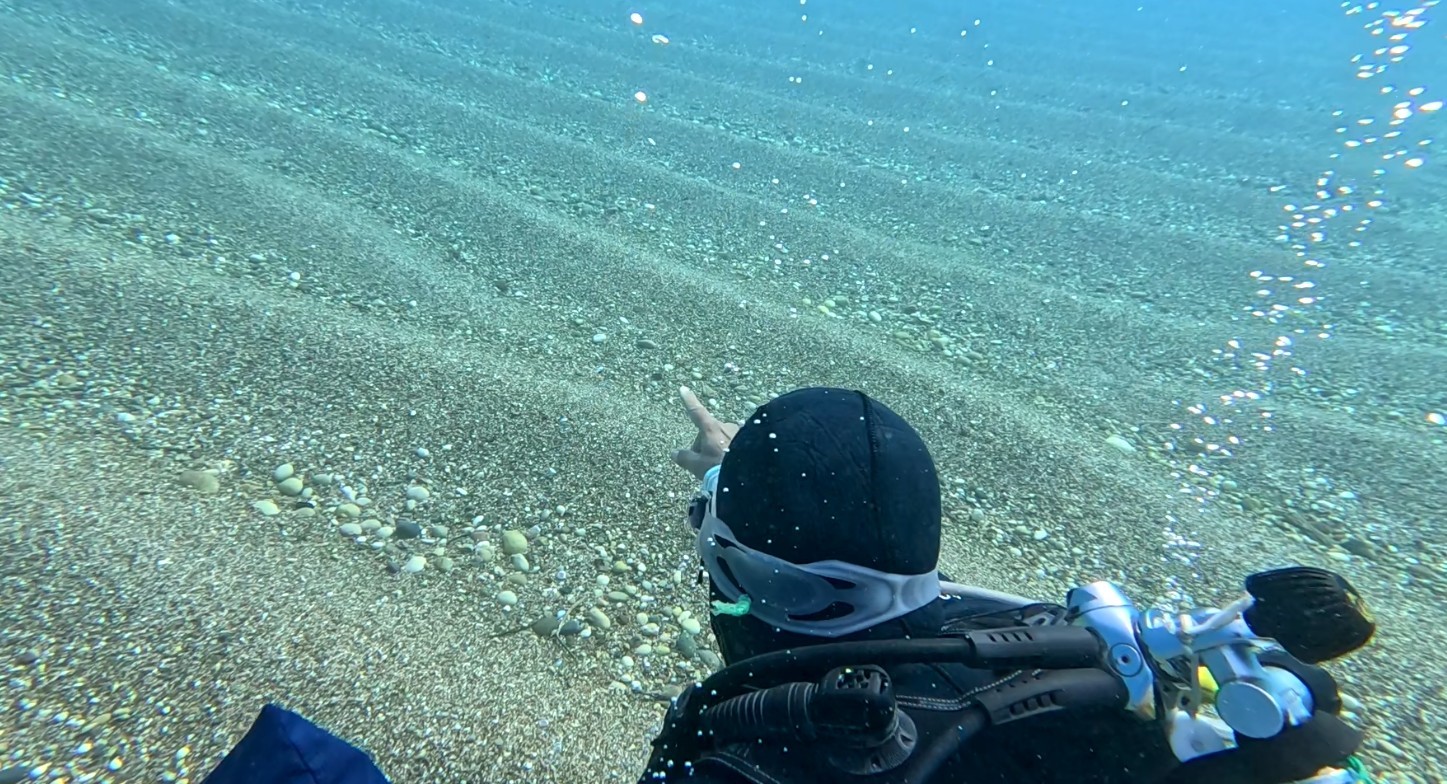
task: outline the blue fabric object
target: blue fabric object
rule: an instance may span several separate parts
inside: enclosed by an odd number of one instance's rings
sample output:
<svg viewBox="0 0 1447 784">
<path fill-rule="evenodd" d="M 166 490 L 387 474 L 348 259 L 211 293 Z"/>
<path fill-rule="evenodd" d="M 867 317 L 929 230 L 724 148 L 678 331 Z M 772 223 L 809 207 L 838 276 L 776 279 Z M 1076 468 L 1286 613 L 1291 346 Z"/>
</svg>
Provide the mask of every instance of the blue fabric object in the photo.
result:
<svg viewBox="0 0 1447 784">
<path fill-rule="evenodd" d="M 269 703 L 262 710 L 248 732 L 203 782 L 203 784 L 390 784 L 365 752 L 336 737 L 297 714 Z"/>
</svg>

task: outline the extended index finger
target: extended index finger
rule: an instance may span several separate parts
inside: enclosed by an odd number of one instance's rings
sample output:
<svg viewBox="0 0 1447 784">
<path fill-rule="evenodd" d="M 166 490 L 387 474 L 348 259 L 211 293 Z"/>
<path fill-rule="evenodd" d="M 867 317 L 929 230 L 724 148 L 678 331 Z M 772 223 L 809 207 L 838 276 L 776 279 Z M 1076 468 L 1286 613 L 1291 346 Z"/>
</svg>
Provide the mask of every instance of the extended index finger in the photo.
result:
<svg viewBox="0 0 1447 784">
<path fill-rule="evenodd" d="M 702 433 L 717 425 L 717 421 L 713 416 L 699 400 L 696 394 L 689 387 L 680 387 L 680 394 L 687 414 L 693 423 Z"/>
</svg>

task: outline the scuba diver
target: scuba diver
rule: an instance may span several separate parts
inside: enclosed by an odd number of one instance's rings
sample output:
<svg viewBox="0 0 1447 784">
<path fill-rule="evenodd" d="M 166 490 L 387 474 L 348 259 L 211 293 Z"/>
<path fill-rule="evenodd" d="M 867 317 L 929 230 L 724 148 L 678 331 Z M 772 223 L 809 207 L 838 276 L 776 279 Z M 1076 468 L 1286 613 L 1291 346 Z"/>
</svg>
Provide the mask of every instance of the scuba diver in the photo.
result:
<svg viewBox="0 0 1447 784">
<path fill-rule="evenodd" d="M 742 426 L 718 421 L 686 387 L 682 401 L 698 433 L 691 448 L 675 451 L 672 460 L 702 482 L 688 514 L 712 597 L 712 627 L 726 666 L 673 699 L 639 784 L 690 780 L 699 784 L 1065 784 L 1350 784 L 1361 735 L 1338 718 L 1341 702 L 1334 680 L 1317 664 L 1365 645 L 1375 627 L 1346 580 L 1324 570 L 1296 567 L 1251 575 L 1243 598 L 1220 610 L 1140 611 L 1117 586 L 1102 582 L 1073 589 L 1061 606 L 953 583 L 937 571 L 941 537 L 941 492 L 933 460 L 917 432 L 892 410 L 858 391 L 806 387 L 759 407 Z M 364 753 L 291 712 L 267 705 L 249 732 L 204 783 L 388 784 Z"/>
<path fill-rule="evenodd" d="M 975 784 L 1057 782 L 1064 784 L 1350 782 L 1361 735 L 1337 718 L 1342 703 L 1332 677 L 1315 664 L 1366 644 L 1375 627 L 1346 580 L 1324 570 L 1292 567 L 1248 577 L 1246 596 L 1223 611 L 1202 610 L 1179 616 L 1138 610 L 1116 586 L 1100 582 L 1071 591 L 1065 607 L 955 584 L 938 573 L 942 499 L 934 462 L 918 433 L 891 409 L 859 392 L 828 388 L 799 389 L 761 406 L 741 427 L 719 422 L 686 387 L 680 393 L 699 435 L 674 461 L 702 481 L 689 513 L 714 604 L 712 627 L 727 666 L 673 701 L 640 783 L 689 780 L 714 784 L 783 784 L 811 782 Z"/>
</svg>

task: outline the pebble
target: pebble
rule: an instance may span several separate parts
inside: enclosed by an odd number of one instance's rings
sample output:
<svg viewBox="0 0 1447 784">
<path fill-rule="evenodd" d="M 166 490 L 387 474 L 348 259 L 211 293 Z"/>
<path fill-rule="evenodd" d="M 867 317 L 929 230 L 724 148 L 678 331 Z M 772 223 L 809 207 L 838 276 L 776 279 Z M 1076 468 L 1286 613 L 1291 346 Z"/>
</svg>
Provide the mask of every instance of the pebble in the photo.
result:
<svg viewBox="0 0 1447 784">
<path fill-rule="evenodd" d="M 303 480 L 297 476 L 292 476 L 278 483 L 278 489 L 283 493 L 289 496 L 296 496 L 300 494 L 304 487 Z"/>
<path fill-rule="evenodd" d="M 413 574 L 419 573 L 424 570 L 426 563 L 425 557 L 421 555 L 413 555 L 407 560 L 403 566 L 403 571 Z"/>
<path fill-rule="evenodd" d="M 361 525 L 353 522 L 349 522 L 341 525 L 339 530 L 342 535 L 350 537 L 356 537 L 362 535 L 363 529 Z"/>
<path fill-rule="evenodd" d="M 365 532 L 374 532 L 383 527 L 383 523 L 379 520 L 375 518 L 369 518 L 360 524 L 361 529 Z"/>
<path fill-rule="evenodd" d="M 419 485 L 412 485 L 406 488 L 405 496 L 409 500 L 420 502 L 428 500 L 430 496 L 430 492 L 425 486 Z"/>
<path fill-rule="evenodd" d="M 207 471 L 195 470 L 182 471 L 180 478 L 181 483 L 202 493 L 216 493 L 219 489 L 219 480 L 215 475 Z"/>
<path fill-rule="evenodd" d="M 451 572 L 455 567 L 455 563 L 453 559 L 447 556 L 442 556 L 439 560 L 439 568 L 444 572 Z"/>
<path fill-rule="evenodd" d="M 528 552 L 529 546 L 527 538 L 522 532 L 515 530 L 509 530 L 502 535 L 502 547 L 504 554 L 511 556 L 524 554 Z"/>
<path fill-rule="evenodd" d="M 398 538 L 405 539 L 419 538 L 422 534 L 421 526 L 417 523 L 409 520 L 398 520 L 395 525 L 395 533 Z"/>
<path fill-rule="evenodd" d="M 519 600 L 517 595 L 513 591 L 507 590 L 502 590 L 495 597 L 498 602 L 506 606 L 513 606 L 517 604 Z"/>
<path fill-rule="evenodd" d="M 351 503 L 344 503 L 337 508 L 338 513 L 346 517 L 355 518 L 360 516 L 361 509 L 357 504 Z"/>
<path fill-rule="evenodd" d="M 1112 435 L 1105 439 L 1105 443 L 1124 454 L 1130 454 L 1135 452 L 1136 448 L 1126 439 L 1118 435 Z"/>
<path fill-rule="evenodd" d="M 520 553 L 512 555 L 510 560 L 514 568 L 521 572 L 526 572 L 530 571 L 530 564 L 526 556 Z"/>
<path fill-rule="evenodd" d="M 702 627 L 700 621 L 696 618 L 690 616 L 680 619 L 679 624 L 689 635 L 699 635 L 702 631 Z"/>
<path fill-rule="evenodd" d="M 275 482 L 280 483 L 292 477 L 295 473 L 295 469 L 291 463 L 286 463 L 276 467 L 273 472 L 273 478 Z"/>
<path fill-rule="evenodd" d="M 585 615 L 587 621 L 597 629 L 606 631 L 611 628 L 611 621 L 605 613 L 600 609 L 595 607 L 588 610 Z"/>
<path fill-rule="evenodd" d="M 276 503 L 267 498 L 253 503 L 253 508 L 264 516 L 275 516 L 279 514 L 280 510 Z"/>
<path fill-rule="evenodd" d="M 1373 745 L 1380 750 L 1395 757 L 1402 759 L 1407 759 L 1408 755 L 1399 747 L 1391 741 L 1385 738 L 1376 738 Z"/>
</svg>

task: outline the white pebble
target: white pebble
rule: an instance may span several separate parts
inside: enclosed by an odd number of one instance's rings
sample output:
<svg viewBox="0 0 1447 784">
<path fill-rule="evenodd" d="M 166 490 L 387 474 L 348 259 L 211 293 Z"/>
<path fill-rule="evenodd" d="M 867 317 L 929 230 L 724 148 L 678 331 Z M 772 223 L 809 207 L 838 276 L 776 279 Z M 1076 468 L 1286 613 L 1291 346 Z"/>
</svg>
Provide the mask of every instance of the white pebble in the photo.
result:
<svg viewBox="0 0 1447 784">
<path fill-rule="evenodd" d="M 426 567 L 426 560 L 424 556 L 420 555 L 413 555 L 407 560 L 403 566 L 403 571 L 413 574 L 420 573 Z"/>
<path fill-rule="evenodd" d="M 512 606 L 517 604 L 519 600 L 517 595 L 513 592 L 509 590 L 503 590 L 496 595 L 496 600 L 500 603 L 507 606 Z"/>
<path fill-rule="evenodd" d="M 1124 454 L 1130 454 L 1135 452 L 1136 448 L 1126 439 L 1118 435 L 1112 435 L 1105 439 L 1105 443 Z"/>
<path fill-rule="evenodd" d="M 419 485 L 411 485 L 406 490 L 406 499 L 419 502 L 427 500 L 430 496 L 430 492 L 425 486 Z"/>
<path fill-rule="evenodd" d="M 279 483 L 284 481 L 291 477 L 295 474 L 295 469 L 291 463 L 285 463 L 276 467 L 273 472 L 273 480 Z"/>
<path fill-rule="evenodd" d="M 700 622 L 697 618 L 691 617 L 684 617 L 679 622 L 680 626 L 691 635 L 699 635 L 702 631 L 702 627 Z"/>
<path fill-rule="evenodd" d="M 362 535 L 363 531 L 363 527 L 359 524 L 352 522 L 348 522 L 340 526 L 339 530 L 342 535 L 350 537 L 356 537 Z"/>
<path fill-rule="evenodd" d="M 264 499 L 253 503 L 253 508 L 264 516 L 274 516 L 279 514 L 280 510 L 276 503 L 268 499 Z"/>
</svg>

